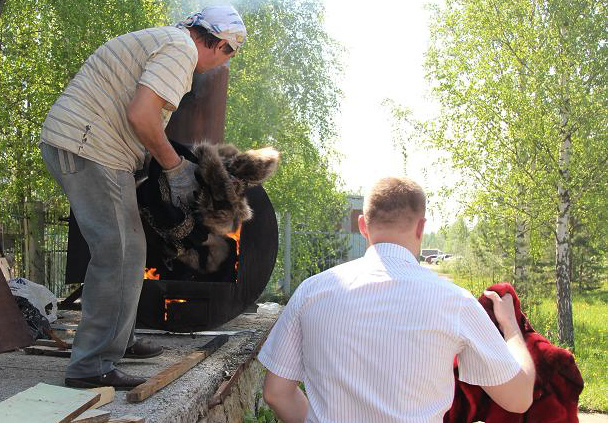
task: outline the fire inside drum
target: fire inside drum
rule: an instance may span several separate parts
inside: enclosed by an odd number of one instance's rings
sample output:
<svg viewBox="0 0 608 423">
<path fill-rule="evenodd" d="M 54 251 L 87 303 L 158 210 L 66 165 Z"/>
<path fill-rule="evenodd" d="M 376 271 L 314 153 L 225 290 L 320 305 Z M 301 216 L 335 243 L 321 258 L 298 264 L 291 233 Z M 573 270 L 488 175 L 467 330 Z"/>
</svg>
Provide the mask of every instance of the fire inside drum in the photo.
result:
<svg viewBox="0 0 608 423">
<path fill-rule="evenodd" d="M 154 274 L 158 279 L 148 279 L 144 281 L 137 312 L 137 327 L 156 329 L 178 332 L 188 332 L 212 329 L 230 320 L 240 314 L 260 296 L 269 280 L 275 264 L 278 250 L 278 228 L 274 209 L 264 189 L 260 185 L 248 189 L 246 195 L 254 217 L 242 225 L 240 234 L 239 255 L 236 254 L 236 243 L 233 239 L 234 251 L 222 266 L 224 271 L 216 272 L 217 279 L 201 278 L 194 281 L 191 274 L 182 275 L 164 272 L 158 258 L 153 252 L 161 250 L 154 244 L 154 240 L 147 236 L 147 248 L 152 254 L 148 254 L 147 267 L 157 269 Z M 71 215 L 66 278 L 66 283 L 81 283 L 84 279 L 87 264 L 90 258 L 88 247 Z"/>
<path fill-rule="evenodd" d="M 138 327 L 142 327 L 180 332 L 197 331 L 211 329 L 230 320 L 240 314 L 259 297 L 269 280 L 275 264 L 278 250 L 278 227 L 273 207 L 263 187 L 252 187 L 247 192 L 247 197 L 254 216 L 251 220 L 243 224 L 240 235 L 238 262 L 228 260 L 224 267 L 231 270 L 222 274 L 226 279 L 213 281 L 173 280 L 164 279 L 161 271 L 159 280 L 145 280 L 139 304 L 137 322 Z M 155 267 L 153 263 L 148 263 L 148 267 Z M 233 276 L 236 268 L 236 278 Z"/>
</svg>

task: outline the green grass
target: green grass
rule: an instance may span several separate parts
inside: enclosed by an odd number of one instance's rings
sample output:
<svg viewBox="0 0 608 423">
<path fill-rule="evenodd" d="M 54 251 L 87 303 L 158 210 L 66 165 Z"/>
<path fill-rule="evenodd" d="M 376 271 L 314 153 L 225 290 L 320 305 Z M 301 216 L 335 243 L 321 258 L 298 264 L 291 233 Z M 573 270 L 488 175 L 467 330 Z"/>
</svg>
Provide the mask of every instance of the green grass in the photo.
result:
<svg viewBox="0 0 608 423">
<path fill-rule="evenodd" d="M 575 345 L 574 354 L 577 365 L 582 374 L 585 385 L 584 389 L 579 399 L 579 408 L 584 411 L 591 411 L 608 413 L 608 282 L 601 289 L 582 294 L 574 293 L 572 297 L 575 338 Z M 557 319 L 556 302 L 554 296 L 540 298 L 537 294 L 525 311 L 532 325 L 536 331 L 547 338 L 553 344 L 559 346 L 557 335 Z M 454 278 L 456 283 L 472 292 L 474 296 L 478 296 L 492 283 L 486 283 L 481 279 L 466 280 L 449 275 Z"/>
</svg>

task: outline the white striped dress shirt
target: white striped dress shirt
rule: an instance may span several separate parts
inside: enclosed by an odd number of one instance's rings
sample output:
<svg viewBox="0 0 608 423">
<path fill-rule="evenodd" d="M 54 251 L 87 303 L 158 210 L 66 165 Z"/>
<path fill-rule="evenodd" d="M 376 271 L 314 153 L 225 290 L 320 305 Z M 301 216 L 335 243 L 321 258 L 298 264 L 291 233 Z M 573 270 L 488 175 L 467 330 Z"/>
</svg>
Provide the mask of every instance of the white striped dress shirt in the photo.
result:
<svg viewBox="0 0 608 423">
<path fill-rule="evenodd" d="M 259 354 L 259 361 L 273 373 L 283 378 L 304 382 L 310 405 L 306 422 L 419 423 L 440 423 L 453 400 L 455 384 L 453 370 L 454 357 L 459 356 L 459 379 L 470 384 L 492 386 L 507 382 L 519 372 L 520 366 L 510 353 L 501 335 L 479 303 L 470 293 L 420 266 L 416 258 L 406 249 L 394 244 L 375 244 L 368 249 L 364 257 L 333 268 L 304 281 L 294 293 Z"/>
</svg>

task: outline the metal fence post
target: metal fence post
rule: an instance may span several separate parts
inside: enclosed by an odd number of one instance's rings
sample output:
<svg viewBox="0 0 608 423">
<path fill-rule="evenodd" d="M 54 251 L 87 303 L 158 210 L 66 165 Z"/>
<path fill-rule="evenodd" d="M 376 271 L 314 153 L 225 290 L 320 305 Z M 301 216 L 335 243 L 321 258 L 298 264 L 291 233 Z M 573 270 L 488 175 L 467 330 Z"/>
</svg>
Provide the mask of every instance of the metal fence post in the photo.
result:
<svg viewBox="0 0 608 423">
<path fill-rule="evenodd" d="M 282 282 L 282 290 L 285 295 L 290 295 L 291 275 L 291 216 L 289 212 L 284 213 L 284 278 Z"/>
</svg>

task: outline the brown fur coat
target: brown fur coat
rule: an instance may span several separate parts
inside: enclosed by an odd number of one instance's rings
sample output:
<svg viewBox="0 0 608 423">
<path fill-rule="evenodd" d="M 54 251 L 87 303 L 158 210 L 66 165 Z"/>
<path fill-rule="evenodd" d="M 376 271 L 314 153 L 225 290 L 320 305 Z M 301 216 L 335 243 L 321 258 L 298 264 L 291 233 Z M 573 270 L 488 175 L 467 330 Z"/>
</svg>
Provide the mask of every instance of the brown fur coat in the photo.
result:
<svg viewBox="0 0 608 423">
<path fill-rule="evenodd" d="M 200 142 L 191 151 L 179 144 L 173 144 L 177 152 L 185 158 L 198 164 L 195 174 L 198 185 L 194 191 L 194 200 L 185 207 L 177 208 L 171 204 L 168 184 L 160 166 L 154 159 L 150 162 L 148 177 L 138 188 L 138 201 L 148 245 L 148 267 L 159 267 L 164 280 L 167 273 L 189 273 L 193 275 L 192 279 L 217 271 L 229 253 L 231 247 L 226 235 L 235 231 L 253 216 L 245 195 L 247 187 L 261 184 L 276 172 L 279 161 L 279 154 L 273 147 L 242 152 L 232 145 L 216 145 Z"/>
</svg>

